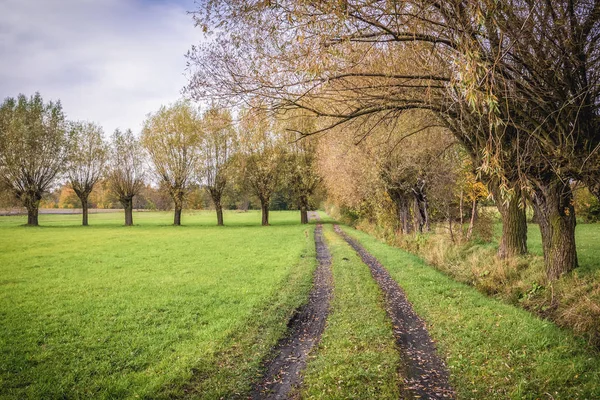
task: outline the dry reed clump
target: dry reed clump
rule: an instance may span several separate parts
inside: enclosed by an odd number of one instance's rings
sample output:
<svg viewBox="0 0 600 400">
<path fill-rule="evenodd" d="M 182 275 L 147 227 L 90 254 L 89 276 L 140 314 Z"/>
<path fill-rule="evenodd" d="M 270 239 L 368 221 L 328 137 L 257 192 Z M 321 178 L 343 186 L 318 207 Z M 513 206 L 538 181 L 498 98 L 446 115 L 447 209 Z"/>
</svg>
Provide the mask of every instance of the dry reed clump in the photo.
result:
<svg viewBox="0 0 600 400">
<path fill-rule="evenodd" d="M 596 346 L 600 346 L 600 283 L 597 276 L 588 276 L 584 277 L 572 276 L 558 282 L 553 288 L 553 297 L 552 301 L 557 305 L 553 311 L 553 319 L 557 320 L 560 326 L 572 328 L 575 332 L 587 338 L 590 343 Z"/>
</svg>

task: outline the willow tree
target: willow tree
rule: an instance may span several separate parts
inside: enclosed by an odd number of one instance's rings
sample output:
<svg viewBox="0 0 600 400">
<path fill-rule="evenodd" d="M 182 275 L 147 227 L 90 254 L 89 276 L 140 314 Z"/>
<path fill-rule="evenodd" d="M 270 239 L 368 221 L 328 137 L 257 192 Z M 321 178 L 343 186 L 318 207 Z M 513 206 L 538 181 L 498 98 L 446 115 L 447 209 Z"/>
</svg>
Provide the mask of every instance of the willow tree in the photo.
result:
<svg viewBox="0 0 600 400">
<path fill-rule="evenodd" d="M 257 95 L 272 108 L 301 109 L 319 118 L 319 129 L 302 132 L 307 135 L 330 131 L 358 120 L 374 124 L 397 120 L 403 114 L 412 110 L 432 111 L 435 125 L 448 120 L 447 126 L 472 156 L 476 167 L 484 166 L 483 154 L 495 154 L 489 151 L 490 125 L 486 117 L 491 109 L 472 111 L 471 103 L 486 102 L 490 98 L 477 94 L 462 43 L 461 28 L 455 28 L 455 21 L 445 21 L 445 14 L 451 5 L 424 1 L 374 2 L 369 1 L 331 2 L 285 1 L 273 3 L 267 2 L 213 0 L 203 4 L 195 14 L 196 22 L 208 30 L 220 27 L 213 32 L 218 39 L 191 50 L 188 57 L 194 71 L 187 91 L 199 98 L 209 97 L 219 100 L 246 102 Z M 526 220 L 502 213 L 506 220 L 520 222 L 514 229 L 503 229 L 503 243 L 518 245 L 500 254 L 522 254 L 526 248 Z M 515 195 L 502 197 L 501 204 L 507 199 L 518 205 L 520 201 L 518 183 L 502 177 L 502 187 Z M 458 7 L 466 7 L 462 2 L 456 2 Z M 508 210 L 520 212 L 519 206 Z M 502 150 L 517 151 L 510 146 Z M 504 166 L 516 165 L 507 161 Z M 508 228 L 516 225 L 507 223 Z"/>
<path fill-rule="evenodd" d="M 574 236 L 575 221 L 571 204 L 570 179 L 593 178 L 599 148 L 598 121 L 598 48 L 600 15 L 598 2 L 565 0 L 549 2 L 477 0 L 436 1 L 418 0 L 389 2 L 367 1 L 287 1 L 269 2 L 215 0 L 204 3 L 195 15 L 198 24 L 209 30 L 218 26 L 218 39 L 210 45 L 192 49 L 190 63 L 198 67 L 190 83 L 191 92 L 222 98 L 259 96 L 283 107 L 300 107 L 330 121 L 330 127 L 361 117 L 382 118 L 416 108 L 434 110 L 442 118 L 460 122 L 464 116 L 476 115 L 487 121 L 487 129 L 453 129 L 454 134 L 480 164 L 476 166 L 495 181 L 510 201 L 519 201 L 517 187 L 533 194 L 540 216 L 548 279 L 554 279 L 578 266 Z"/>
<path fill-rule="evenodd" d="M 362 123 L 354 123 L 335 129 L 320 140 L 319 166 L 329 194 L 333 195 L 336 203 L 361 210 L 361 214 L 378 219 L 377 214 L 387 214 L 389 219 L 393 213 L 396 221 L 394 228 L 404 234 L 427 231 L 430 224 L 430 205 L 433 201 L 439 211 L 448 214 L 448 207 L 455 202 L 454 188 L 447 184 L 448 178 L 456 178 L 456 157 L 446 157 L 457 142 L 448 131 L 426 112 L 414 111 L 396 120 L 374 126 Z M 373 200 L 381 203 L 373 205 Z"/>
<path fill-rule="evenodd" d="M 90 194 L 102 176 L 108 160 L 108 146 L 104 141 L 102 128 L 94 123 L 86 122 L 73 122 L 71 126 L 72 138 L 69 158 L 67 170 L 69 184 L 81 202 L 82 210 L 82 225 L 87 227 L 89 206 L 88 199 Z"/>
<path fill-rule="evenodd" d="M 222 197 L 227 185 L 227 169 L 229 166 L 231 158 L 235 152 L 236 134 L 231 115 L 228 110 L 212 107 L 205 112 L 202 118 L 202 123 L 203 129 L 200 150 L 202 160 L 200 170 L 201 181 L 211 197 L 214 205 L 217 217 L 217 225 L 220 226 L 224 225 L 223 216 Z"/>
<path fill-rule="evenodd" d="M 555 279 L 578 266 L 575 236 L 576 220 L 573 205 L 571 180 L 584 180 L 591 187 L 599 175 L 597 166 L 600 161 L 600 117 L 600 47 L 600 2 L 563 0 L 550 2 L 533 2 L 519 1 L 509 5 L 490 1 L 479 1 L 478 9 L 486 43 L 470 42 L 473 63 L 484 66 L 473 77 L 479 80 L 480 90 L 490 98 L 497 98 L 498 113 L 507 129 L 499 129 L 497 138 L 507 137 L 512 139 L 512 145 L 518 148 L 516 162 L 521 181 L 533 197 L 541 229 L 547 275 L 549 279 Z"/>
<path fill-rule="evenodd" d="M 284 139 L 287 143 L 286 148 L 286 170 L 285 176 L 289 187 L 300 211 L 302 224 L 308 224 L 308 212 L 312 198 L 321 182 L 321 178 L 317 169 L 317 159 L 316 154 L 318 145 L 318 141 L 316 137 L 306 137 L 302 135 L 303 131 L 315 129 L 313 127 L 316 122 L 313 117 L 304 113 L 290 113 L 287 115 L 280 115 L 277 117 L 278 123 L 285 132 Z"/>
<path fill-rule="evenodd" d="M 110 188 L 124 208 L 125 218 L 125 225 L 129 226 L 133 225 L 133 199 L 144 187 L 145 170 L 144 165 L 144 154 L 143 149 L 139 141 L 134 135 L 132 131 L 128 128 L 124 133 L 117 128 L 112 136 L 110 155 L 110 166 L 108 176 L 107 176 Z"/>
<path fill-rule="evenodd" d="M 197 110 L 188 102 L 180 101 L 168 107 L 163 106 L 155 113 L 148 116 L 144 124 L 141 140 L 150 157 L 155 173 L 170 195 L 174 203 L 174 225 L 181 225 L 181 214 L 186 196 L 190 190 L 190 186 L 193 181 L 194 175 L 199 163 L 200 155 L 199 151 L 201 142 L 201 118 Z"/>
<path fill-rule="evenodd" d="M 250 190 L 257 196 L 261 203 L 262 225 L 269 226 L 269 209 L 271 198 L 279 183 L 284 170 L 284 150 L 282 132 L 278 130 L 274 121 L 266 114 L 247 110 L 242 113 L 239 129 L 240 155 L 244 179 Z"/>
<path fill-rule="evenodd" d="M 44 102 L 40 94 L 37 93 L 29 98 L 22 94 L 16 98 L 6 98 L 0 107 L 0 177 L 6 186 L 23 205 L 27 209 L 28 217 L 27 225 L 38 226 L 38 216 L 39 204 L 43 194 L 51 188 L 57 177 L 64 169 L 68 155 L 68 132 L 66 128 L 65 119 L 60 102 Z"/>
</svg>

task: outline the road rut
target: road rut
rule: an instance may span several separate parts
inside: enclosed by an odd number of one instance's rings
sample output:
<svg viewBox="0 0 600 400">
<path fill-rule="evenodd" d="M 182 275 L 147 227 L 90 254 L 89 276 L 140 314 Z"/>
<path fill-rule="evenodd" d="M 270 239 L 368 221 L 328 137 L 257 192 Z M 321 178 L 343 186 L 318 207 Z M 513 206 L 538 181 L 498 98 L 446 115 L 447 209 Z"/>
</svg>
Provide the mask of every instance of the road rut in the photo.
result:
<svg viewBox="0 0 600 400">
<path fill-rule="evenodd" d="M 302 371 L 306 365 L 308 355 L 318 343 L 324 330 L 329 308 L 332 291 L 331 256 L 322 236 L 322 227 L 319 223 L 315 229 L 315 240 L 318 265 L 314 274 L 313 288 L 310 293 L 308 303 L 297 312 L 289 322 L 289 335 L 279 342 L 274 351 L 275 357 L 266 364 L 266 372 L 259 384 L 255 387 L 250 397 L 255 400 L 264 399 L 289 399 L 293 394 L 295 389 L 301 385 Z"/>
<path fill-rule="evenodd" d="M 351 245 L 371 271 L 373 277 L 383 291 L 386 305 L 386 310 L 393 323 L 395 338 L 401 352 L 405 368 L 405 398 L 435 399 L 454 399 L 455 395 L 448 381 L 449 374 L 444 362 L 437 354 L 435 345 L 428 332 L 424 323 L 414 311 L 404 292 L 381 263 L 363 248 L 359 242 L 349 236 L 336 225 L 333 229 Z"/>
</svg>

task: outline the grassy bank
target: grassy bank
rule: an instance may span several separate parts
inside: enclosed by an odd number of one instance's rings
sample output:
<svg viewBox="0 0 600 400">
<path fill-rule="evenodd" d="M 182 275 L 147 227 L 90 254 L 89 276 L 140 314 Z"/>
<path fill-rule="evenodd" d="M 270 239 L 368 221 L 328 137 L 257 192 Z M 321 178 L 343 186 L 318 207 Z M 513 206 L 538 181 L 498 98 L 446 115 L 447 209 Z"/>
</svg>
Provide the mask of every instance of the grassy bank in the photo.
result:
<svg viewBox="0 0 600 400">
<path fill-rule="evenodd" d="M 400 398 L 400 379 L 397 372 L 400 362 L 399 353 L 395 347 L 391 324 L 383 308 L 383 297 L 368 268 L 355 253 L 332 229 L 332 225 L 326 225 L 324 231 L 326 240 L 332 255 L 332 270 L 334 282 L 334 292 L 327 324 L 316 354 L 308 363 L 305 374 L 302 398 L 317 399 L 385 399 Z"/>
<path fill-rule="evenodd" d="M 251 380 L 258 371 L 261 359 L 286 329 L 285 324 L 293 309 L 306 299 L 314 266 L 313 227 L 300 226 L 298 212 L 272 213 L 272 227 L 260 227 L 260 213 L 225 214 L 226 227 L 216 227 L 213 213 L 184 214 L 182 227 L 170 226 L 172 215 L 168 213 L 139 213 L 134 216 L 137 226 L 124 228 L 121 214 L 91 215 L 89 228 L 77 226 L 80 216 L 42 215 L 39 228 L 22 227 L 23 217 L 0 217 L 0 311 L 0 398 L 118 398 L 179 396 L 190 393 L 228 397 L 248 389 Z"/>
<path fill-rule="evenodd" d="M 461 282 L 471 285 L 486 294 L 526 309 L 565 328 L 570 329 L 596 347 L 600 347 L 600 243 L 597 239 L 600 235 L 600 224 L 578 224 L 576 230 L 576 238 L 580 267 L 554 282 L 549 282 L 546 278 L 542 253 L 541 236 L 538 224 L 528 224 L 528 245 L 530 254 L 506 261 L 499 259 L 496 255 L 502 227 L 499 223 L 494 226 L 495 238 L 490 244 L 476 240 L 461 243 L 459 234 L 455 233 L 455 243 L 451 240 L 446 227 L 439 227 L 438 232 L 418 236 L 410 235 L 406 236 L 394 235 L 382 228 L 363 222 L 358 228 L 384 240 L 388 243 L 406 250 L 423 258 L 426 262 Z"/>
<path fill-rule="evenodd" d="M 559 399 L 591 399 L 600 397 L 600 356 L 582 340 L 548 322 L 542 320 L 523 310 L 485 296 L 474 288 L 455 281 L 446 275 L 428 266 L 419 258 L 399 249 L 389 246 L 362 232 L 349 228 L 344 228 L 348 233 L 359 240 L 390 272 L 403 288 L 418 314 L 426 321 L 431 334 L 445 358 L 450 369 L 452 382 L 460 398 L 503 398 L 526 399 L 548 398 Z"/>
</svg>

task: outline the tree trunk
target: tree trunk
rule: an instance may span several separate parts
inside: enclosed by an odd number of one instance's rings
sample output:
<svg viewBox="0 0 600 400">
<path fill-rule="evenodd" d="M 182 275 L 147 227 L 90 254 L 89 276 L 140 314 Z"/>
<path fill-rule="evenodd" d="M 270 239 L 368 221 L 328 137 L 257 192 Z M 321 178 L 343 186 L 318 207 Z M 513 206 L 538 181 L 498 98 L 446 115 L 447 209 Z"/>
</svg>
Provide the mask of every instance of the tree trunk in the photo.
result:
<svg viewBox="0 0 600 400">
<path fill-rule="evenodd" d="M 184 203 L 185 195 L 185 191 L 178 187 L 171 191 L 171 196 L 173 201 L 174 207 L 174 221 L 173 226 L 181 226 L 181 219 L 182 211 Z"/>
<path fill-rule="evenodd" d="M 522 194 L 520 188 L 515 186 L 513 195 L 508 199 L 502 195 L 498 186 L 493 184 L 491 188 L 494 198 L 502 220 L 502 235 L 498 252 L 499 258 L 509 258 L 514 256 L 527 254 L 527 224 L 525 208 L 522 203 Z"/>
<path fill-rule="evenodd" d="M 223 217 L 223 211 L 221 201 L 222 195 L 222 191 L 217 188 L 213 186 L 207 186 L 208 193 L 209 193 L 214 204 L 217 218 L 217 226 L 224 226 Z"/>
<path fill-rule="evenodd" d="M 308 224 L 308 199 L 306 198 L 300 198 L 300 206 L 301 220 L 301 224 Z"/>
<path fill-rule="evenodd" d="M 25 199 L 24 203 L 28 213 L 28 219 L 27 226 L 38 226 L 39 224 L 38 218 L 39 212 L 39 203 L 42 195 L 34 195 L 30 197 L 29 196 Z"/>
<path fill-rule="evenodd" d="M 409 203 L 403 198 L 399 200 L 398 207 L 398 212 L 402 231 L 404 234 L 408 234 L 412 232 L 412 227 L 410 221 L 410 210 L 408 204 Z"/>
<path fill-rule="evenodd" d="M 224 225 L 223 216 L 223 211 L 222 206 L 220 202 L 216 202 L 218 203 L 215 203 L 215 206 L 217 218 L 217 226 L 222 226 Z"/>
<path fill-rule="evenodd" d="M 539 184 L 535 194 L 534 205 L 537 209 L 544 253 L 544 257 L 547 279 L 554 280 L 578 267 L 578 262 L 575 238 L 576 219 L 573 204 L 573 196 L 569 183 L 563 183 L 558 178 L 548 184 Z"/>
<path fill-rule="evenodd" d="M 176 203 L 174 213 L 174 225 L 176 226 L 180 226 L 181 224 L 181 219 L 182 207 Z"/>
<path fill-rule="evenodd" d="M 125 226 L 132 226 L 133 224 L 133 197 L 128 197 L 120 199 L 120 201 L 124 208 L 125 218 Z"/>
<path fill-rule="evenodd" d="M 424 180 L 419 178 L 416 185 L 412 189 L 414 197 L 415 230 L 417 228 L 419 233 L 423 233 L 423 227 L 427 231 L 429 231 L 430 225 L 429 227 L 428 209 L 427 197 L 424 189 L 426 185 Z"/>
<path fill-rule="evenodd" d="M 82 225 L 84 226 L 88 226 L 89 203 L 88 199 L 89 197 L 89 192 L 77 190 L 74 189 L 75 194 L 78 196 L 82 205 Z"/>
<path fill-rule="evenodd" d="M 393 202 L 395 206 L 398 219 L 400 225 L 400 229 L 403 234 L 409 234 L 412 230 L 411 222 L 410 217 L 410 193 L 406 193 L 403 191 L 396 189 L 388 189 L 387 191 L 390 198 Z"/>
<path fill-rule="evenodd" d="M 413 215 L 413 224 L 415 233 L 419 233 L 422 232 L 422 225 L 420 222 L 420 215 L 418 201 L 415 199 L 413 199 L 412 213 Z"/>
<path fill-rule="evenodd" d="M 82 205 L 82 225 L 84 226 L 88 226 L 88 217 L 89 207 L 88 198 L 89 197 L 85 196 L 81 198 L 80 198 Z"/>
<path fill-rule="evenodd" d="M 308 210 L 304 207 L 300 209 L 301 215 L 301 224 L 308 224 Z"/>
<path fill-rule="evenodd" d="M 269 224 L 269 201 L 267 200 L 261 200 L 262 221 L 262 226 L 268 226 Z"/>
<path fill-rule="evenodd" d="M 27 207 L 28 215 L 28 220 L 27 225 L 32 226 L 37 226 L 39 225 L 38 216 L 39 212 L 39 208 L 36 206 L 29 206 Z"/>
<path fill-rule="evenodd" d="M 425 221 L 425 228 L 426 232 L 430 232 L 431 231 L 430 222 L 428 211 L 428 203 L 427 198 L 425 198 L 422 204 L 423 204 L 423 208 Z"/>
<path fill-rule="evenodd" d="M 410 214 L 410 210 L 409 203 L 405 197 L 401 195 L 395 194 L 392 198 L 395 204 L 399 222 L 400 222 L 400 226 L 402 234 L 408 234 L 412 231 L 411 227 Z"/>
</svg>

